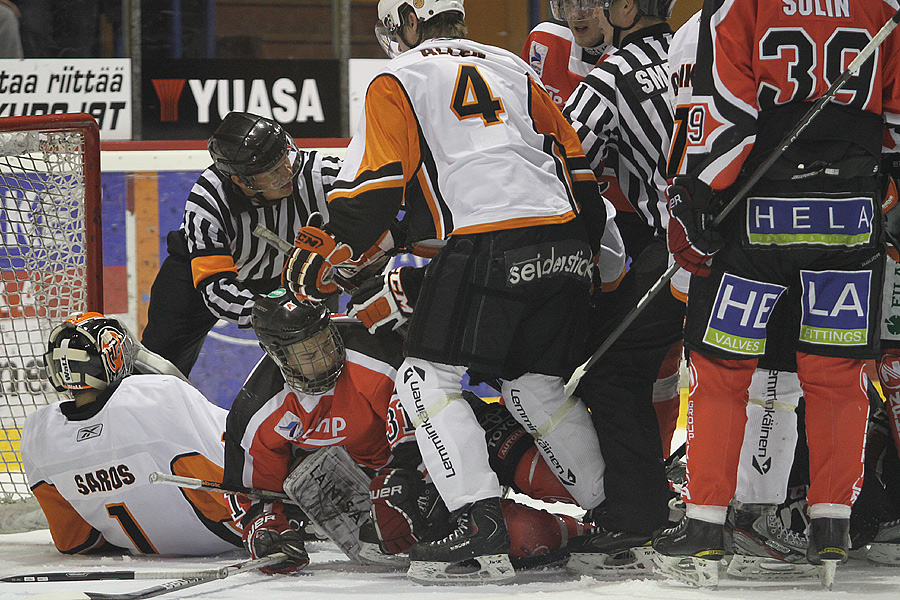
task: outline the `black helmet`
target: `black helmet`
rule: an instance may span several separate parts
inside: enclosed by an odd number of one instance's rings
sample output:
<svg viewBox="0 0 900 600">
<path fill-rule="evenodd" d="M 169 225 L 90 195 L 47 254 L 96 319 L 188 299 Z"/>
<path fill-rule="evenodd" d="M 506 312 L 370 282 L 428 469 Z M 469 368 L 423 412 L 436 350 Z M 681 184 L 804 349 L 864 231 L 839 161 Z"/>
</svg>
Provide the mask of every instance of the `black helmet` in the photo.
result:
<svg viewBox="0 0 900 600">
<path fill-rule="evenodd" d="M 297 158 L 299 153 L 293 140 L 277 122 L 258 115 L 241 112 L 228 113 L 208 141 L 208 149 L 216 166 L 222 173 L 239 177 L 243 183 L 252 189 L 260 190 L 251 177 L 268 172 L 276 167 L 289 155 L 295 172 L 299 165 Z"/>
<path fill-rule="evenodd" d="M 308 394 L 321 394 L 333 388 L 343 370 L 345 354 L 342 338 L 330 318 L 330 314 L 324 305 L 298 301 L 282 288 L 257 299 L 251 312 L 251 323 L 262 348 L 279 366 L 285 379 L 292 388 Z"/>
<path fill-rule="evenodd" d="M 49 337 L 48 348 L 44 356 L 50 381 L 57 391 L 95 389 L 102 390 L 132 373 L 136 350 L 133 340 L 127 330 L 116 320 L 95 312 L 88 312 L 74 315 L 53 329 Z"/>
</svg>

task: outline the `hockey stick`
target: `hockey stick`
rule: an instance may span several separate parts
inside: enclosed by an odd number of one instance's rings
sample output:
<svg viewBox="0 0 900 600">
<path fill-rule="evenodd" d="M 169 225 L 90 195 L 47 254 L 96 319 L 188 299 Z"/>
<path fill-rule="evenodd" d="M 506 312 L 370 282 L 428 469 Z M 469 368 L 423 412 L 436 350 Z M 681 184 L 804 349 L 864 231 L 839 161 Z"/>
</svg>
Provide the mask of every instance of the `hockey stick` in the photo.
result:
<svg viewBox="0 0 900 600">
<path fill-rule="evenodd" d="M 290 254 L 295 247 L 291 244 L 280 237 L 274 232 L 261 224 L 257 224 L 252 231 L 253 234 L 266 242 L 284 254 Z M 332 278 L 339 286 L 343 292 L 348 292 L 354 290 L 357 286 L 350 281 L 333 270 Z"/>
<path fill-rule="evenodd" d="M 256 499 L 291 501 L 287 494 L 281 492 L 256 488 L 236 487 L 228 487 L 219 482 L 172 475 L 160 472 L 152 472 L 149 476 L 150 482 L 177 486 L 183 488 L 224 493 L 236 494 Z"/>
<path fill-rule="evenodd" d="M 121 580 L 162 579 L 185 579 L 208 578 L 212 577 L 223 578 L 227 577 L 230 569 L 238 568 L 247 569 L 244 562 L 214 569 L 193 570 L 155 571 L 115 570 L 102 570 L 36 573 L 11 576 L 0 578 L 0 582 L 11 583 L 71 582 L 76 581 Z"/>
<path fill-rule="evenodd" d="M 224 578 L 242 572 L 274 565 L 284 561 L 288 556 L 283 553 L 277 553 L 257 559 L 253 559 L 218 569 L 206 571 L 197 571 L 198 576 L 187 576 L 133 592 L 119 593 L 77 592 L 56 592 L 30 596 L 30 600 L 141 600 L 158 596 L 175 591 Z"/>
<path fill-rule="evenodd" d="M 719 214 L 710 222 L 709 229 L 717 227 L 745 196 L 818 114 L 823 110 L 825 106 L 871 56 L 884 40 L 900 22 L 900 10 L 898 10 L 860 52 L 847 68 L 783 139 L 780 144 L 754 171 Z M 648 290 L 635 306 L 609 335 L 591 357 L 576 369 L 565 385 L 564 390 L 567 395 L 573 394 L 583 376 L 612 345 L 678 271 L 679 265 L 674 262 Z"/>
</svg>

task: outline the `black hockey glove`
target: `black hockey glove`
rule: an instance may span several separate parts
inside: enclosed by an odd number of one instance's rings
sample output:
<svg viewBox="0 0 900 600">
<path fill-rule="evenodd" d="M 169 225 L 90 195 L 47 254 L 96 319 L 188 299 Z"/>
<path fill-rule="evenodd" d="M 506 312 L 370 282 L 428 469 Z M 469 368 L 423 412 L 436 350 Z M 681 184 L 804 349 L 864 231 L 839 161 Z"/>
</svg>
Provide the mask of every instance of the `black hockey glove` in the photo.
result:
<svg viewBox="0 0 900 600">
<path fill-rule="evenodd" d="M 383 326 L 389 326 L 391 330 L 396 330 L 408 320 L 418 295 L 424 273 L 424 268 L 400 267 L 366 281 L 353 292 L 347 306 L 349 316 L 358 318 L 368 329 L 371 334 Z"/>
<path fill-rule="evenodd" d="M 309 564 L 309 558 L 304 546 L 300 533 L 294 529 L 281 509 L 280 502 L 265 506 L 256 517 L 249 517 L 255 511 L 251 508 L 244 520 L 243 533 L 243 543 L 253 559 L 260 558 L 278 552 L 282 552 L 288 555 L 289 559 L 276 565 L 259 569 L 264 573 L 273 574 L 278 573 L 282 574 L 296 571 Z"/>
<path fill-rule="evenodd" d="M 692 177 L 674 177 L 672 184 L 665 189 L 670 216 L 667 234 L 669 251 L 681 267 L 698 276 L 708 276 L 711 270 L 707 262 L 724 246 L 724 240 L 718 232 L 709 229 L 709 225 L 713 219 L 709 213 L 713 192 L 707 185 Z"/>
</svg>

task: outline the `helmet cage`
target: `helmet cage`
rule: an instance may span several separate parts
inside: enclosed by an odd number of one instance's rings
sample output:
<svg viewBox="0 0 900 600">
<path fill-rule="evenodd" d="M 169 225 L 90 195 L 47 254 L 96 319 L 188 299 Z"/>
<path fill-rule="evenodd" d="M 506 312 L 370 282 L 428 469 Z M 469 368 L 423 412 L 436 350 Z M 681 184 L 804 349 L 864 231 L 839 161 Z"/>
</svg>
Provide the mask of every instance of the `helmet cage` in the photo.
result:
<svg viewBox="0 0 900 600">
<path fill-rule="evenodd" d="M 88 312 L 75 315 L 53 329 L 48 339 L 48 351 L 43 355 L 50 382 L 58 392 L 92 389 L 102 390 L 132 373 L 136 352 L 135 344 L 129 333 L 117 320 L 108 318 L 101 314 Z"/>
<path fill-rule="evenodd" d="M 309 394 L 321 394 L 333 388 L 342 372 L 346 355 L 346 351 L 341 337 L 334 324 L 329 321 L 326 326 L 309 337 L 284 345 L 265 345 L 265 350 L 279 366 L 286 381 L 293 389 Z"/>
<path fill-rule="evenodd" d="M 298 301 L 290 294 L 281 288 L 256 299 L 251 314 L 251 324 L 262 348 L 275 361 L 289 385 L 297 391 L 312 394 L 320 394 L 332 388 L 342 372 L 346 353 L 340 334 L 331 322 L 330 313 L 324 305 Z"/>
</svg>

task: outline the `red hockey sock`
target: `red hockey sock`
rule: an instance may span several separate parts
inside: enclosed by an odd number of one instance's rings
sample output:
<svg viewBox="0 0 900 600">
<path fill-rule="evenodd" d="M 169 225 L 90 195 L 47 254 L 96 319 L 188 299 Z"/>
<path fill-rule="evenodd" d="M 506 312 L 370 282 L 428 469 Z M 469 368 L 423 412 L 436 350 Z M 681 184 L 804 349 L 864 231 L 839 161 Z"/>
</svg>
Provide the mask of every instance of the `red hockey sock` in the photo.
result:
<svg viewBox="0 0 900 600">
<path fill-rule="evenodd" d="M 798 373 L 806 404 L 806 429 L 809 448 L 810 485 L 807 497 L 809 506 L 825 503 L 851 506 L 861 488 L 863 473 L 863 452 L 868 415 L 868 402 L 863 360 L 819 356 L 797 352 Z"/>
<path fill-rule="evenodd" d="M 690 357 L 690 390 L 687 419 L 688 447 L 686 456 L 688 480 L 682 495 L 687 504 L 727 507 L 736 489 L 737 470 L 746 420 L 746 409 L 749 385 L 758 360 L 727 360 L 711 358 L 692 351 Z"/>
<path fill-rule="evenodd" d="M 562 502 L 576 504 L 570 493 L 560 481 L 553 470 L 547 464 L 543 457 L 538 451 L 535 445 L 527 450 L 518 463 L 514 476 L 515 486 L 524 494 L 532 498 L 548 502 Z"/>
<path fill-rule="evenodd" d="M 590 530 L 589 526 L 570 516 L 557 514 L 519 504 L 504 498 L 501 503 L 505 520 L 510 537 L 510 556 L 525 558 L 545 554 L 565 547 L 571 538 L 585 533 Z"/>
</svg>

